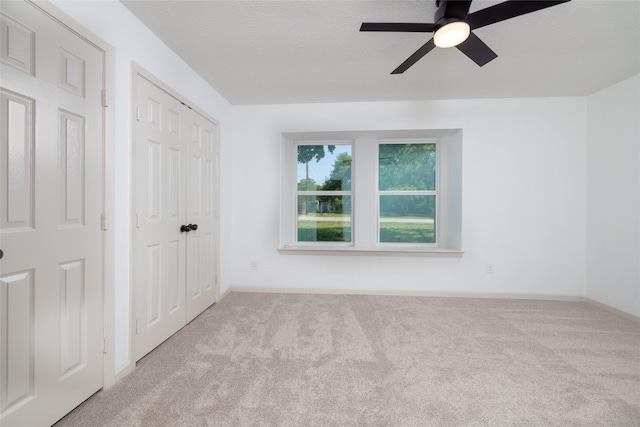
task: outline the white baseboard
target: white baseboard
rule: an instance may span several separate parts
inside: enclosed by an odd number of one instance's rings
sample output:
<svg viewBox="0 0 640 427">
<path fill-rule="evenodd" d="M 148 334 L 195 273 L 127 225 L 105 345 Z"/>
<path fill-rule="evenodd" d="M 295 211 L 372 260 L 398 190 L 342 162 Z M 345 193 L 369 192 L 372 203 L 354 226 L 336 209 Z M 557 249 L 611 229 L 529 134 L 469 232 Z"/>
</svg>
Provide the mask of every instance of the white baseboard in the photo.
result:
<svg viewBox="0 0 640 427">
<path fill-rule="evenodd" d="M 116 382 L 123 378 L 129 374 L 133 371 L 135 367 L 135 363 L 126 363 L 126 364 L 120 367 L 115 373 Z"/>
<path fill-rule="evenodd" d="M 592 305 L 603 309 L 612 313 L 633 321 L 640 323 L 640 317 L 634 315 L 618 309 L 597 301 L 593 300 L 589 298 L 585 298 L 586 302 Z"/>
<path fill-rule="evenodd" d="M 465 292 L 443 291 L 413 291 L 391 290 L 369 290 L 347 289 L 323 289 L 315 288 L 311 289 L 291 288 L 260 287 L 232 286 L 229 291 L 234 292 L 269 293 L 321 294 L 354 295 L 375 295 L 398 296 L 452 297 L 467 298 L 512 299 L 543 300 L 579 302 L 585 302 L 587 298 L 580 296 L 553 294 L 511 293 L 493 292 Z"/>
<path fill-rule="evenodd" d="M 217 302 L 220 302 L 232 292 L 232 289 L 230 288 L 223 293 L 221 294 L 220 295 Z"/>
<path fill-rule="evenodd" d="M 114 371 L 113 377 L 109 378 L 105 378 L 103 386 L 103 390 L 106 390 L 110 388 L 132 372 L 135 367 L 133 363 L 128 362 Z"/>
<path fill-rule="evenodd" d="M 585 302 L 618 315 L 632 321 L 640 322 L 640 317 L 631 314 L 583 296 L 554 294 L 513 293 L 491 292 L 434 291 L 414 291 L 392 290 L 370 290 L 348 289 L 302 288 L 233 286 L 223 295 L 227 296 L 230 292 L 269 293 L 317 294 L 352 295 L 412 296 L 439 297 L 470 298 L 503 299 L 544 300 L 552 301 Z"/>
</svg>

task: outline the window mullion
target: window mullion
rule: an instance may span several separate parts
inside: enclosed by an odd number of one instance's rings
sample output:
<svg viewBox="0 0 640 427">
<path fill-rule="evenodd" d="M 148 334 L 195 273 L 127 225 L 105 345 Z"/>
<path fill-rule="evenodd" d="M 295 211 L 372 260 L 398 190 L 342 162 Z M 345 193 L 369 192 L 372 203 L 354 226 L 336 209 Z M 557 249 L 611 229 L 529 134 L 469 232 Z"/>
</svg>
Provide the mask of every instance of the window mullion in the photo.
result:
<svg viewBox="0 0 640 427">
<path fill-rule="evenodd" d="M 437 191 L 427 190 L 418 190 L 396 191 L 382 190 L 378 190 L 379 195 L 437 195 Z"/>
<path fill-rule="evenodd" d="M 352 191 L 297 191 L 296 194 L 300 196 L 329 196 L 352 195 Z"/>
</svg>

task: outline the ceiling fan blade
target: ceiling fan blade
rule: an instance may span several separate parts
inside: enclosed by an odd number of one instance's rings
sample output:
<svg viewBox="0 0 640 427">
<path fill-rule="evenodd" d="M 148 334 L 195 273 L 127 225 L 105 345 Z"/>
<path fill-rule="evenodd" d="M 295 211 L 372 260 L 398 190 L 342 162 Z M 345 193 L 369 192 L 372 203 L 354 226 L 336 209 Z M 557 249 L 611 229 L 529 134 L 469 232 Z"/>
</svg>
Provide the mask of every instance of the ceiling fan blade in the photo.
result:
<svg viewBox="0 0 640 427">
<path fill-rule="evenodd" d="M 546 1 L 510 0 L 475 12 L 468 15 L 468 22 L 472 30 L 488 25 L 505 20 L 533 12 L 570 1 L 571 0 Z"/>
<path fill-rule="evenodd" d="M 421 47 L 413 54 L 390 74 L 402 74 L 430 51 L 435 48 L 435 45 L 433 39 L 431 39 Z"/>
<path fill-rule="evenodd" d="M 485 65 L 497 57 L 497 54 L 490 49 L 485 43 L 472 32 L 471 32 L 468 39 L 456 47 L 461 51 L 478 65 L 481 67 Z"/>
<path fill-rule="evenodd" d="M 441 2 L 446 1 L 444 13 L 444 17 L 447 18 L 459 19 L 463 20 L 467 17 L 471 3 L 471 1 L 449 0 L 440 0 Z"/>
<path fill-rule="evenodd" d="M 369 22 L 363 22 L 359 31 L 372 31 L 395 32 L 433 32 L 435 28 L 435 24 L 429 23 L 391 23 Z"/>
</svg>

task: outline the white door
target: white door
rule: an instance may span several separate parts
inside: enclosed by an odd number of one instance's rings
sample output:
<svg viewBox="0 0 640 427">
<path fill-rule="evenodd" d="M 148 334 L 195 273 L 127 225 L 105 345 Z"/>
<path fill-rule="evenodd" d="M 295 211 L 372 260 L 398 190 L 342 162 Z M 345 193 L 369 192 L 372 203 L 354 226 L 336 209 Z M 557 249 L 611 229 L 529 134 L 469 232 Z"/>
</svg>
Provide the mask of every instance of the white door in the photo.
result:
<svg viewBox="0 0 640 427">
<path fill-rule="evenodd" d="M 188 151 L 189 157 L 189 177 L 187 191 L 187 217 L 189 224 L 195 225 L 198 229 L 190 231 L 186 236 L 187 240 L 187 323 L 216 301 L 217 244 L 216 215 L 214 176 L 216 175 L 217 128 L 215 124 L 195 112 L 191 111 L 188 115 L 189 125 Z"/>
<path fill-rule="evenodd" d="M 103 386 L 103 233 L 100 226 L 103 209 L 103 118 L 101 102 L 103 83 L 103 53 L 32 5 L 23 2 L 5 1 L 2 5 L 0 39 L 1 55 L 0 246 L 4 253 L 0 263 L 0 360 L 0 425 L 48 426 L 52 424 Z"/>
<path fill-rule="evenodd" d="M 186 223 L 186 177 L 185 166 L 187 157 L 185 140 L 186 130 L 184 114 L 189 110 L 167 93 L 142 77 L 136 76 L 137 99 L 135 136 L 136 174 L 135 240 L 136 254 L 136 361 L 186 324 L 185 290 L 185 239 L 181 227 Z"/>
<path fill-rule="evenodd" d="M 134 213 L 135 230 L 136 312 L 136 335 L 135 354 L 137 361 L 216 301 L 217 243 L 216 195 L 217 129 L 215 125 L 139 74 L 136 74 L 135 116 L 135 169 L 136 191 Z"/>
</svg>

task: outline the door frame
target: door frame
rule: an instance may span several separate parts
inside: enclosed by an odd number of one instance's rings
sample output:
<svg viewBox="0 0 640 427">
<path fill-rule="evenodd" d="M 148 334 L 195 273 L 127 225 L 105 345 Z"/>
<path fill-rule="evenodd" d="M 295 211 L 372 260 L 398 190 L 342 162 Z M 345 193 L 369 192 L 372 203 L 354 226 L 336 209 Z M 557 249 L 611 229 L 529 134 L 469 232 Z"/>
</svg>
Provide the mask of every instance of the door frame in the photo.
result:
<svg viewBox="0 0 640 427">
<path fill-rule="evenodd" d="M 114 184 L 115 162 L 115 112 L 113 106 L 113 99 L 115 88 L 115 51 L 112 46 L 48 1 L 25 0 L 25 2 L 71 32 L 78 37 L 101 51 L 103 60 L 103 81 L 104 99 L 102 112 L 103 130 L 102 140 L 103 162 L 102 191 L 102 208 L 104 219 L 102 246 L 103 257 L 102 264 L 103 272 L 102 276 L 103 310 L 104 316 L 103 323 L 104 353 L 103 364 L 103 389 L 109 388 L 116 382 L 115 361 L 115 328 L 114 259 L 115 245 L 113 221 L 115 214 L 115 191 Z"/>
<path fill-rule="evenodd" d="M 130 217 L 130 248 L 129 252 L 130 266 L 130 311 L 129 358 L 132 365 L 131 370 L 135 369 L 136 321 L 137 315 L 136 310 L 137 304 L 136 297 L 137 285 L 136 246 L 138 242 L 136 234 L 136 220 L 137 202 L 135 170 L 137 160 L 136 155 L 136 97 L 138 86 L 137 80 L 139 76 L 150 82 L 195 112 L 216 125 L 215 146 L 215 168 L 213 188 L 214 194 L 213 198 L 215 218 L 215 239 L 214 246 L 216 253 L 215 266 L 216 270 L 215 277 L 215 304 L 220 301 L 220 214 L 220 122 L 188 99 L 180 94 L 136 62 L 132 60 L 131 73 L 131 110 L 130 114 L 131 120 L 131 141 L 130 154 L 131 158 L 130 171 L 131 180 L 130 185 L 131 193 L 130 204 L 131 208 Z"/>
</svg>

